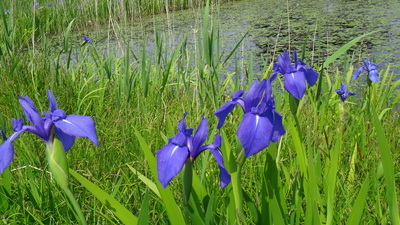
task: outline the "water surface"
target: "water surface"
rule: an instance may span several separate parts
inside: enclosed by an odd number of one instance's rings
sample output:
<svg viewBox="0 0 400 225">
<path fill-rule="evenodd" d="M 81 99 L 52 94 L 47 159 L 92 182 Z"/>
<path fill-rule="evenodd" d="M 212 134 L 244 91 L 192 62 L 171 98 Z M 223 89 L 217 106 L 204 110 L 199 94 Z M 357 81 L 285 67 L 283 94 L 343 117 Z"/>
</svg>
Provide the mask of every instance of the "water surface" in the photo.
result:
<svg viewBox="0 0 400 225">
<path fill-rule="evenodd" d="M 220 52 L 226 57 L 247 31 L 248 34 L 234 56 L 235 59 L 241 59 L 244 67 L 251 56 L 255 64 L 254 68 L 255 72 L 261 71 L 264 65 L 276 61 L 277 56 L 285 49 L 296 50 L 303 56 L 307 64 L 320 64 L 329 56 L 346 43 L 363 34 L 373 31 L 377 32 L 365 38 L 348 51 L 348 59 L 353 65 L 358 66 L 361 58 L 375 57 L 381 68 L 385 68 L 390 64 L 397 75 L 400 71 L 398 61 L 400 54 L 400 2 L 391 0 L 384 1 L 308 0 L 298 1 L 250 0 L 244 0 L 223 4 L 220 8 L 212 6 L 212 16 L 214 25 L 219 29 L 221 44 Z M 143 40 L 146 40 L 146 50 L 151 54 L 155 49 L 155 31 L 158 30 L 167 48 L 173 50 L 186 36 L 188 40 L 188 47 L 196 51 L 197 32 L 201 32 L 202 12 L 198 9 L 191 9 L 171 13 L 156 15 L 140 19 L 137 23 L 126 26 L 110 26 L 106 29 L 99 32 L 96 36 L 105 36 L 109 37 L 95 46 L 106 54 L 123 54 L 126 47 L 121 35 L 129 42 L 131 48 L 136 55 L 141 55 Z M 227 73 L 233 70 L 233 66 L 228 64 Z M 335 63 L 340 67 L 344 57 Z"/>
</svg>

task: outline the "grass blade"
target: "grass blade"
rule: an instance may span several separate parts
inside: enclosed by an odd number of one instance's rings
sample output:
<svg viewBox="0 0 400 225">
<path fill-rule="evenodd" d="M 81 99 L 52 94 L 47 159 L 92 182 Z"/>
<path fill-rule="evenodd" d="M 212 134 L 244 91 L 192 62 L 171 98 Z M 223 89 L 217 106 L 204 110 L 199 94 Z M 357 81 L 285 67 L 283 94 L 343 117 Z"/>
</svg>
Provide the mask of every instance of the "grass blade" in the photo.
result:
<svg viewBox="0 0 400 225">
<path fill-rule="evenodd" d="M 138 220 L 138 224 L 143 225 L 145 225 L 149 224 L 149 202 L 148 189 L 147 189 L 144 197 L 140 211 Z"/>
<path fill-rule="evenodd" d="M 379 120 L 378 115 L 373 105 L 371 105 L 371 112 L 373 116 L 373 120 L 376 132 L 378 144 L 380 149 L 381 158 L 383 165 L 384 174 L 386 186 L 386 195 L 389 207 L 392 224 L 400 224 L 400 220 L 399 213 L 397 197 L 395 183 L 393 161 L 390 150 L 390 147 L 386 138 L 380 121 Z"/>
<path fill-rule="evenodd" d="M 177 204 L 171 191 L 168 186 L 166 189 L 162 188 L 159 182 L 156 183 L 158 190 L 159 191 L 166 210 L 171 224 L 185 224 L 185 221 L 181 210 Z M 135 134 L 144 153 L 154 179 L 157 179 L 156 161 L 155 157 L 147 143 L 138 131 L 134 127 L 135 131 Z"/>
<path fill-rule="evenodd" d="M 144 182 L 148 188 L 154 192 L 158 197 L 161 197 L 159 192 L 157 188 L 157 185 L 148 178 L 129 165 L 127 165 L 132 172 L 136 174 L 137 174 L 138 178 Z"/>
<path fill-rule="evenodd" d="M 99 187 L 82 176 L 75 171 L 71 169 L 69 169 L 69 173 L 77 180 L 88 190 L 102 203 L 111 211 L 113 212 L 115 216 L 119 218 L 124 224 L 137 224 L 138 220 L 136 216 L 135 216 L 127 209 L 120 203 L 111 196 L 101 189 Z"/>
<path fill-rule="evenodd" d="M 327 60 L 323 63 L 323 67 L 326 68 L 329 64 L 333 62 L 343 54 L 351 47 L 356 43 L 361 40 L 361 39 L 374 33 L 378 31 L 374 31 L 362 35 L 352 40 L 346 44 L 336 51 L 336 52 L 326 59 Z"/>
<path fill-rule="evenodd" d="M 346 224 L 349 225 L 353 225 L 360 224 L 360 222 L 362 214 L 366 201 L 366 199 L 369 187 L 369 180 L 370 179 L 366 178 L 362 185 L 361 189 L 356 199 L 352 208 L 352 210 Z"/>
</svg>

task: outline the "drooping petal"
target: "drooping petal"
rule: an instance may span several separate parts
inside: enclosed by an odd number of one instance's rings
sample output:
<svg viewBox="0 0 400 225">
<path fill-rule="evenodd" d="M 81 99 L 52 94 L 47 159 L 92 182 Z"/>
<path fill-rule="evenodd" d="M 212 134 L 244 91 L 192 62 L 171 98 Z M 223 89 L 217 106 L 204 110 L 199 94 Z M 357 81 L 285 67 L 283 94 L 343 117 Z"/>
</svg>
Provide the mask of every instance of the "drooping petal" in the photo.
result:
<svg viewBox="0 0 400 225">
<path fill-rule="evenodd" d="M 364 71 L 364 67 L 362 65 L 360 68 L 356 69 L 353 73 L 352 81 L 353 80 L 354 80 L 358 78 L 360 74 Z"/>
<path fill-rule="evenodd" d="M 11 140 L 7 140 L 1 145 L 0 146 L 0 174 L 2 174 L 6 168 L 10 165 L 13 160 L 14 156 L 14 148 L 12 143 Z"/>
<path fill-rule="evenodd" d="M 219 149 L 210 149 L 213 155 L 215 160 L 217 163 L 220 170 L 220 186 L 221 188 L 225 188 L 231 181 L 231 176 L 227 170 L 224 165 L 223 157 Z"/>
<path fill-rule="evenodd" d="M 193 159 L 194 158 L 195 159 L 199 153 L 199 151 L 198 153 L 200 147 L 205 141 L 208 135 L 208 121 L 207 119 L 203 117 L 193 137 L 192 141 L 192 145 L 193 146 L 189 147 L 189 151 Z"/>
<path fill-rule="evenodd" d="M 186 161 L 189 157 L 189 149 L 185 146 L 180 147 L 180 146 L 169 143 L 156 152 L 157 162 L 158 179 L 165 189 L 169 183 L 172 179 L 174 177 L 181 171 Z"/>
<path fill-rule="evenodd" d="M 255 154 L 267 147 L 270 143 L 273 131 L 273 125 L 268 117 L 264 117 L 250 113 L 246 113 L 243 118 L 242 122 L 239 126 L 237 133 L 239 139 L 243 147 L 247 157 Z"/>
<path fill-rule="evenodd" d="M 16 132 L 13 134 L 0 145 L 0 174 L 2 174 L 6 168 L 10 165 L 13 160 L 14 156 L 14 147 L 12 143 L 24 130 L 22 128 L 20 131 Z M 6 138 L 3 136 L 5 136 L 3 132 L 2 134 L 3 138 Z"/>
<path fill-rule="evenodd" d="M 273 127 L 273 131 L 271 139 L 272 142 L 277 142 L 286 132 L 284 128 L 282 120 L 282 116 L 275 110 L 272 110 L 271 114 L 272 114 L 271 116 L 267 115 L 267 116 L 271 122 L 272 120 Z"/>
<path fill-rule="evenodd" d="M 50 132 L 48 130 L 44 129 L 44 124 L 43 119 L 37 110 L 33 102 L 28 96 L 23 96 L 25 97 L 19 97 L 21 106 L 22 106 L 24 113 L 26 117 L 32 124 L 35 128 L 36 132 L 37 135 L 47 142 L 48 140 L 49 142 L 49 134 Z"/>
<path fill-rule="evenodd" d="M 298 99 L 301 99 L 303 96 L 305 92 L 306 88 L 306 82 L 305 77 L 303 72 L 299 71 L 296 72 L 287 74 L 284 74 L 284 88 L 294 97 Z"/>
<path fill-rule="evenodd" d="M 315 85 L 316 81 L 318 80 L 318 76 L 319 76 L 317 72 L 310 67 L 306 66 L 302 66 L 301 71 L 304 72 L 305 76 L 306 79 L 309 85 L 311 86 Z"/>
<path fill-rule="evenodd" d="M 220 129 L 223 125 L 228 114 L 234 109 L 237 104 L 239 104 L 238 101 L 236 101 L 232 100 L 232 101 L 227 102 L 220 108 L 214 112 L 215 116 L 217 116 L 218 120 L 218 123 L 217 128 Z"/>
<path fill-rule="evenodd" d="M 93 119 L 89 116 L 69 115 L 67 115 L 65 119 L 54 121 L 55 126 L 61 130 L 63 132 L 68 135 L 78 137 L 86 137 L 95 144 L 99 146 L 99 143 L 97 137 L 95 126 Z"/>
<path fill-rule="evenodd" d="M 58 128 L 56 126 L 55 131 L 56 133 L 63 146 L 64 150 L 67 151 L 72 147 L 75 141 L 75 136 L 72 136 L 67 134 L 63 132 Z"/>
<path fill-rule="evenodd" d="M 223 188 L 227 186 L 230 182 L 231 181 L 231 177 L 229 173 L 226 168 L 225 168 L 223 159 L 222 154 L 219 149 L 221 145 L 222 140 L 221 135 L 217 133 L 215 138 L 213 144 L 205 145 L 200 147 L 200 152 L 205 151 L 203 150 L 209 149 L 212 153 L 219 167 L 220 171 L 220 187 Z"/>
<path fill-rule="evenodd" d="M 375 83 L 379 81 L 378 70 L 374 70 L 376 69 L 369 71 L 369 78 L 372 82 L 376 82 Z"/>
<path fill-rule="evenodd" d="M 50 91 L 52 90 L 47 90 L 48 99 L 50 108 L 50 112 L 52 112 L 56 110 L 57 108 L 58 110 L 57 102 L 52 92 Z"/>
</svg>

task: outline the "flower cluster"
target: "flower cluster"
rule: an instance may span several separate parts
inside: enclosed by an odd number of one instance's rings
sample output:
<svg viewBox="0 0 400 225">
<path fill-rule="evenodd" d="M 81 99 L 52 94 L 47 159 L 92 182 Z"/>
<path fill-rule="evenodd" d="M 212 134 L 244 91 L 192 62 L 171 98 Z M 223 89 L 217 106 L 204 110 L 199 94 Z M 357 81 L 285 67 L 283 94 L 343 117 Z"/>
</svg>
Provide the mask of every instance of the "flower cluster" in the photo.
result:
<svg viewBox="0 0 400 225">
<path fill-rule="evenodd" d="M 14 132 L 10 137 L 6 138 L 4 136 L 5 141 L 0 147 L 0 175 L 10 165 L 14 157 L 14 148 L 12 143 L 22 132 L 26 131 L 35 134 L 48 144 L 51 144 L 56 135 L 61 142 L 65 151 L 68 151 L 73 145 L 75 141 L 75 137 L 86 137 L 95 144 L 99 146 L 94 122 L 92 118 L 88 116 L 71 115 L 67 115 L 63 110 L 58 108 L 56 100 L 52 92 L 49 90 L 47 91 L 50 108 L 50 112 L 45 112 L 43 117 L 40 115 L 33 102 L 28 96 L 19 97 L 20 103 L 23 109 L 25 116 L 32 125 L 24 125 L 24 121 L 22 118 L 12 119 L 12 123 Z"/>
<path fill-rule="evenodd" d="M 246 94 L 244 90 L 238 91 L 232 95 L 232 100 L 227 102 L 218 109 L 214 113 L 218 120 L 217 128 L 219 129 L 223 126 L 227 116 L 232 112 L 236 105 L 240 105 L 244 113 L 243 118 L 237 130 L 237 136 L 243 147 L 246 157 L 249 157 L 259 152 L 269 146 L 271 142 L 277 142 L 286 132 L 284 128 L 281 114 L 276 111 L 274 97 L 272 93 L 272 83 L 276 78 L 278 73 L 283 74 L 285 79 L 285 89 L 297 99 L 301 99 L 305 93 L 306 87 L 306 81 L 311 85 L 315 84 L 318 78 L 318 73 L 298 59 L 295 51 L 294 54 L 294 65 L 292 65 L 288 52 L 286 51 L 278 57 L 278 62 L 274 67 L 274 72 L 269 79 L 264 79 L 260 81 L 254 81 Z M 194 136 L 191 136 L 193 129 L 186 129 L 186 125 L 184 121 L 186 114 L 180 122 L 178 126 L 179 133 L 175 136 L 169 139 L 168 144 L 161 148 L 157 153 L 157 162 L 158 178 L 164 188 L 168 185 L 172 178 L 176 176 L 182 169 L 187 160 L 194 160 L 200 152 L 209 149 L 213 154 L 219 166 L 220 170 L 221 187 L 225 187 L 230 181 L 230 176 L 223 163 L 223 158 L 219 149 L 221 142 L 221 137 L 218 133 L 212 145 L 202 145 L 206 139 L 208 131 L 208 123 L 207 119 L 203 118 Z"/>
</svg>

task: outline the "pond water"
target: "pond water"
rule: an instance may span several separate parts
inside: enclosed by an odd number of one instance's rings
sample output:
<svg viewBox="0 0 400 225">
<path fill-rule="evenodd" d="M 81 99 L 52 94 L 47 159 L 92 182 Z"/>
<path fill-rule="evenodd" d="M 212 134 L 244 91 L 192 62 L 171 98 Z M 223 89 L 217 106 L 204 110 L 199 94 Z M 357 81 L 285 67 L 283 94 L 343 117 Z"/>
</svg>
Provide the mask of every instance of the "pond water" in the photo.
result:
<svg viewBox="0 0 400 225">
<path fill-rule="evenodd" d="M 236 59 L 243 59 L 244 64 L 251 57 L 254 62 L 254 72 L 262 71 L 263 65 L 276 61 L 277 55 L 281 53 L 284 49 L 297 50 L 299 54 L 303 54 L 306 63 L 310 65 L 314 63 L 321 63 L 343 45 L 361 35 L 373 31 L 377 32 L 365 38 L 354 46 L 347 52 L 351 62 L 357 67 L 361 58 L 376 57 L 375 61 L 382 69 L 390 65 L 396 74 L 400 74 L 400 66 L 398 62 L 400 58 L 400 0 L 368 0 L 360 1 L 338 0 L 304 0 L 300 1 L 266 0 L 244 0 L 223 4 L 218 11 L 217 6 L 212 7 L 212 15 L 214 23 L 219 29 L 221 37 L 221 51 L 226 57 L 248 30 L 248 34 L 235 54 Z M 141 54 L 143 39 L 146 39 L 146 48 L 149 53 L 155 50 L 155 30 L 157 29 L 163 37 L 168 48 L 174 49 L 184 37 L 188 37 L 188 47 L 195 49 L 196 35 L 201 29 L 202 12 L 197 9 L 190 9 L 167 14 L 163 14 L 142 18 L 135 23 L 124 27 L 119 27 L 117 32 L 111 28 L 101 31 L 93 37 L 107 36 L 108 38 L 96 43 L 96 48 L 106 54 L 121 54 L 125 52 L 122 38 L 118 38 L 122 32 L 125 39 L 129 41 L 131 47 L 137 56 Z M 343 63 L 343 59 L 338 59 L 337 64 Z M 233 70 L 232 66 L 228 65 L 227 70 Z"/>
</svg>

